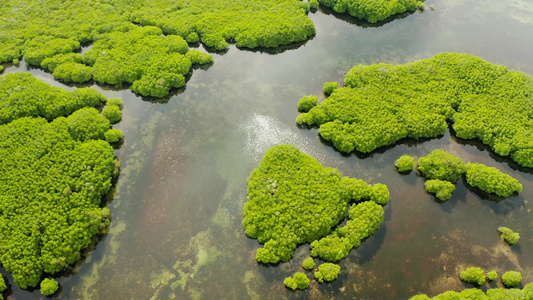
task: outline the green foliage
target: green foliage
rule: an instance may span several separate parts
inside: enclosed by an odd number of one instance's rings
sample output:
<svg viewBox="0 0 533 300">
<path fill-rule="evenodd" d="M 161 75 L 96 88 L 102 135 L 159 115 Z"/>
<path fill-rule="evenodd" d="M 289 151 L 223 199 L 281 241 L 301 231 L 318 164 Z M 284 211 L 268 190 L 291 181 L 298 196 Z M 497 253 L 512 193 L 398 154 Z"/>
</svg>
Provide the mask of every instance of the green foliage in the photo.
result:
<svg viewBox="0 0 533 300">
<path fill-rule="evenodd" d="M 34 38 L 29 40 L 25 42 L 23 54 L 25 59 L 28 64 L 36 66 L 40 66 L 44 59 L 52 57 L 58 54 L 62 54 L 71 53 L 75 50 L 80 48 L 80 44 L 77 40 L 66 39 L 43 35 L 39 35 Z"/>
<path fill-rule="evenodd" d="M 40 65 L 42 68 L 47 69 L 52 72 L 54 72 L 55 68 L 60 65 L 62 64 L 69 63 L 78 63 L 78 64 L 82 62 L 82 58 L 81 54 L 77 53 L 71 53 L 62 54 L 58 54 L 52 57 L 47 58 L 42 61 Z"/>
<path fill-rule="evenodd" d="M 332 95 L 308 112 L 298 116 L 297 123 L 321 126 L 319 132 L 324 139 L 331 141 L 336 148 L 344 152 L 358 151 L 366 153 L 379 147 L 394 144 L 400 139 L 408 137 L 416 139 L 435 137 L 444 134 L 448 127 L 446 120 L 452 117 L 454 129 L 458 137 L 466 139 L 478 139 L 489 146 L 499 155 L 509 156 L 522 166 L 533 167 L 533 128 L 530 124 L 530 117 L 533 113 L 530 96 L 533 92 L 533 78 L 522 73 L 511 71 L 504 67 L 491 64 L 476 57 L 466 54 L 442 53 L 430 59 L 394 66 L 386 64 L 354 67 L 345 77 L 344 88 L 339 88 Z"/>
<path fill-rule="evenodd" d="M 425 3 L 421 2 L 422 1 L 417 1 L 417 8 L 421 10 L 425 10 Z"/>
<path fill-rule="evenodd" d="M 523 187 L 517 180 L 493 167 L 489 167 L 481 164 L 474 164 L 470 163 L 466 165 L 466 179 L 469 184 L 486 192 L 489 193 L 495 194 L 502 197 L 508 197 L 515 193 L 520 193 Z"/>
<path fill-rule="evenodd" d="M 318 0 L 311 0 L 309 1 L 310 5 L 310 8 L 313 9 L 317 8 L 319 5 L 319 4 Z"/>
<path fill-rule="evenodd" d="M 371 23 L 375 23 L 384 20 L 389 17 L 394 15 L 408 11 L 414 11 L 417 7 L 417 0 L 386 0 L 382 1 L 364 0 L 317 0 L 323 5 L 330 8 L 339 13 L 348 13 L 351 15 L 360 19 L 364 19 Z"/>
<path fill-rule="evenodd" d="M 7 288 L 6 281 L 5 283 L 5 279 L 2 274 L 1 276 L 0 274 L 0 293 L 4 292 Z"/>
<path fill-rule="evenodd" d="M 499 227 L 498 230 L 501 234 L 501 238 L 507 243 L 510 245 L 513 245 L 517 243 L 520 237 L 519 233 L 517 233 L 510 229 L 506 227 Z"/>
<path fill-rule="evenodd" d="M 304 273 L 300 272 L 296 272 L 293 277 L 294 278 L 288 277 L 284 280 L 284 284 L 289 288 L 293 290 L 300 289 L 306 289 L 310 284 L 310 280 Z"/>
<path fill-rule="evenodd" d="M 346 215 L 348 201 L 353 200 L 375 199 L 382 204 L 386 187 L 377 185 L 373 187 L 359 180 L 341 176 L 336 169 L 322 167 L 319 162 L 290 145 L 277 145 L 268 150 L 257 169 L 253 170 L 248 180 L 248 200 L 244 206 L 244 217 L 243 224 L 247 235 L 252 238 L 257 238 L 260 243 L 264 243 L 264 247 L 257 250 L 256 261 L 264 263 L 276 263 L 280 261 L 284 262 L 290 259 L 297 245 L 303 243 L 310 243 L 330 233 L 333 226 L 337 225 Z M 372 210 L 359 212 L 364 221 L 372 222 L 372 227 L 379 216 L 369 215 L 379 209 L 372 206 Z M 360 234 L 366 234 L 370 232 L 370 228 L 365 228 Z M 370 202 L 361 207 L 370 207 Z M 382 208 L 374 203 L 380 210 L 382 215 Z"/>
<path fill-rule="evenodd" d="M 52 295 L 58 290 L 59 286 L 58 282 L 54 279 L 45 278 L 40 284 L 41 292 L 44 295 Z"/>
<path fill-rule="evenodd" d="M 100 114 L 96 109 L 92 108 L 83 108 L 73 113 L 73 114 L 66 118 L 66 122 L 67 128 L 70 134 L 74 140 L 80 141 L 84 141 L 92 139 L 104 139 L 105 132 L 109 129 L 110 123 L 108 119 Z"/>
<path fill-rule="evenodd" d="M 464 164 L 461 159 L 436 148 L 432 153 L 425 157 L 421 157 L 418 162 L 418 170 L 422 172 L 424 176 L 430 179 L 434 179 L 443 180 L 455 183 L 465 171 Z"/>
<path fill-rule="evenodd" d="M 510 271 L 503 274 L 502 279 L 503 284 L 507 287 L 514 287 L 520 284 L 522 277 L 521 273 L 514 271 Z"/>
<path fill-rule="evenodd" d="M 80 63 L 70 62 L 65 63 L 60 65 L 56 67 L 52 75 L 57 79 L 61 80 L 68 83 L 83 83 L 91 80 L 92 76 L 92 68 Z"/>
<path fill-rule="evenodd" d="M 35 117 L 39 116 L 51 120 L 61 116 L 66 116 L 83 107 L 95 107 L 106 101 L 106 97 L 99 93 L 94 89 L 79 89 L 69 92 L 57 87 L 53 87 L 35 78 L 29 73 L 13 73 L 0 78 L 0 124 L 4 124 L 10 122 L 15 119 L 27 116 L 31 116 Z"/>
<path fill-rule="evenodd" d="M 460 279 L 465 282 L 479 285 L 483 285 L 485 283 L 486 279 L 485 275 L 484 274 L 485 271 L 483 269 L 475 267 L 471 267 L 466 270 L 461 272 L 460 275 Z"/>
<path fill-rule="evenodd" d="M 443 201 L 447 201 L 451 196 L 452 193 L 455 189 L 455 185 L 448 181 L 438 180 L 429 180 L 425 182 L 425 188 L 428 192 L 436 194 L 436 196 L 439 200 Z"/>
<path fill-rule="evenodd" d="M 122 110 L 124 106 L 123 101 L 119 98 L 115 98 L 117 97 L 109 99 L 106 103 L 107 106 L 117 106 Z"/>
<path fill-rule="evenodd" d="M 497 272 L 495 271 L 492 271 L 488 272 L 486 276 L 487 276 L 487 278 L 491 281 L 495 280 L 498 276 Z"/>
<path fill-rule="evenodd" d="M 311 257 L 309 257 L 303 261 L 302 266 L 304 269 L 308 270 L 312 270 L 316 265 L 314 259 Z"/>
<path fill-rule="evenodd" d="M 88 246 L 93 236 L 99 232 L 102 222 L 106 222 L 100 203 L 101 199 L 109 190 L 115 165 L 113 149 L 107 142 L 93 139 L 100 135 L 95 132 L 103 125 L 109 127 L 109 122 L 98 114 L 95 108 L 79 110 L 67 118 L 60 117 L 49 123 L 43 118 L 21 118 L 0 127 L 0 169 L 4 175 L 0 185 L 0 260 L 5 269 L 12 274 L 16 284 L 22 288 L 38 285 L 43 272 L 54 274 L 80 259 L 80 251 Z M 84 131 L 92 134 L 84 137 L 80 136 Z"/>
<path fill-rule="evenodd" d="M 105 132 L 104 136 L 106 141 L 110 143 L 115 143 L 119 141 L 123 138 L 123 133 L 121 130 L 115 129 L 109 129 L 109 130 Z"/>
<path fill-rule="evenodd" d="M 317 105 L 318 97 L 314 95 L 308 95 L 310 96 L 305 96 L 301 99 L 299 100 L 298 105 L 298 110 L 306 112 L 308 111 Z"/>
<path fill-rule="evenodd" d="M 324 82 L 323 90 L 324 94 L 329 95 L 338 87 L 338 83 L 336 82 L 326 82 L 325 84 Z M 307 109 L 306 111 L 308 111 Z"/>
<path fill-rule="evenodd" d="M 526 299 L 529 300 L 529 298 L 524 298 L 524 293 L 522 290 L 518 289 L 492 288 L 494 289 L 489 289 L 486 294 L 490 300 L 511 300 L 509 299 L 518 300 L 522 300 Z"/>
<path fill-rule="evenodd" d="M 213 57 L 212 55 L 199 51 L 195 49 L 192 49 L 187 52 L 185 56 L 190 59 L 190 60 L 193 65 L 197 65 L 210 64 L 214 62 Z"/>
<path fill-rule="evenodd" d="M 109 120 L 109 122 L 113 124 L 118 122 L 121 120 L 122 116 L 122 114 L 119 106 L 113 105 L 109 106 L 107 106 L 103 109 L 102 114 L 105 117 Z"/>
<path fill-rule="evenodd" d="M 315 278 L 321 283 L 325 282 L 323 281 L 329 282 L 334 280 L 339 276 L 340 272 L 340 266 L 330 263 L 324 263 L 319 266 L 317 271 L 314 274 Z"/>
<path fill-rule="evenodd" d="M 383 208 L 379 205 L 371 201 L 367 201 L 352 206 L 349 212 L 349 219 L 346 225 L 338 228 L 329 235 L 321 239 L 311 243 L 311 255 L 315 257 L 317 256 L 325 260 L 334 262 L 346 257 L 349 253 L 351 249 L 360 245 L 362 240 L 372 235 L 380 226 L 383 220 L 384 214 Z"/>
<path fill-rule="evenodd" d="M 478 289 L 468 289 L 464 290 L 459 293 L 454 291 L 449 291 L 436 296 L 432 298 L 430 298 L 425 295 L 418 295 L 409 299 L 412 300 L 424 300 L 428 299 L 443 300 L 508 300 L 512 299 L 515 300 L 529 300 L 533 299 L 533 283 L 526 285 L 523 290 L 518 289 L 514 289 L 494 288 L 487 290 L 486 294 L 482 291 Z"/>
<path fill-rule="evenodd" d="M 227 40 L 234 40 L 238 47 L 252 48 L 261 47 L 275 47 L 305 40 L 315 34 L 315 27 L 306 14 L 309 9 L 309 3 L 296 0 L 217 1 L 213 0 L 209 1 L 199 0 L 188 1 L 186 5 L 178 5 L 178 9 L 168 10 L 167 7 L 176 7 L 175 2 L 168 0 L 152 1 L 141 9 L 133 12 L 131 16 L 132 21 L 146 25 L 152 25 L 161 28 L 165 34 L 176 34 L 186 38 L 193 32 L 200 36 L 202 42 L 207 46 L 222 50 L 228 47 Z"/>
<path fill-rule="evenodd" d="M 410 172 L 413 168 L 415 164 L 415 159 L 410 156 L 406 155 L 402 155 L 397 161 L 396 159 L 395 165 L 401 173 L 402 172 Z"/>
<path fill-rule="evenodd" d="M 199 42 L 200 39 L 197 33 L 195 32 L 194 32 L 190 33 L 190 34 L 186 36 L 185 40 L 189 43 L 195 43 Z"/>
</svg>

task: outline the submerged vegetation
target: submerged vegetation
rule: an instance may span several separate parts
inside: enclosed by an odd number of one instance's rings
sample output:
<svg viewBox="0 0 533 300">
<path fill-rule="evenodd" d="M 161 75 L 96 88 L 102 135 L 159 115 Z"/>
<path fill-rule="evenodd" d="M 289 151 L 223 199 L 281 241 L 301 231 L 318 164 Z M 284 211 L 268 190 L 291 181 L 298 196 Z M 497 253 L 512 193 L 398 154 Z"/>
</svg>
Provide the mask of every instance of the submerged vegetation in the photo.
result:
<svg viewBox="0 0 533 300">
<path fill-rule="evenodd" d="M 512 230 L 506 227 L 499 227 L 498 230 L 501 234 L 501 239 L 503 240 L 510 245 L 513 245 L 517 243 L 520 238 L 520 235 Z"/>
<path fill-rule="evenodd" d="M 106 101 L 105 97 L 92 89 L 80 89 L 70 92 L 48 86 L 26 73 L 21 73 L 0 77 L 0 100 L 4 105 L 3 123 L 8 123 L 0 126 L 0 169 L 3 175 L 0 187 L 0 260 L 4 268 L 12 274 L 16 284 L 22 288 L 36 287 L 44 273 L 53 274 L 64 270 L 80 259 L 81 251 L 91 243 L 93 237 L 106 228 L 110 221 L 110 210 L 101 206 L 101 200 L 108 192 L 111 186 L 111 179 L 118 174 L 119 165 L 108 142 L 104 141 L 104 135 L 110 128 L 110 122 L 94 108 L 81 108 L 85 106 L 96 106 Z M 42 294 L 53 294 L 57 288 L 57 283 L 44 280 Z"/>
<path fill-rule="evenodd" d="M 244 217 L 243 224 L 247 235 L 252 238 L 256 238 L 265 245 L 257 250 L 256 258 L 258 262 L 267 263 L 287 262 L 291 257 L 298 244 L 311 243 L 311 254 L 326 260 L 335 261 L 346 257 L 351 249 L 360 245 L 361 240 L 373 234 L 383 221 L 383 209 L 381 205 L 386 204 L 389 198 L 389 192 L 386 186 L 382 184 L 371 186 L 360 180 L 342 176 L 336 169 L 323 167 L 319 162 L 290 145 L 277 145 L 268 150 L 257 169 L 253 170 L 248 180 L 248 200 L 244 206 Z M 346 217 L 347 205 L 351 200 L 356 201 L 368 200 L 352 206 L 347 224 L 331 233 L 333 227 Z M 304 263 L 305 268 L 313 268 L 315 263 L 311 260 Z M 327 265 L 321 268 L 327 269 Z"/>
<path fill-rule="evenodd" d="M 348 153 L 356 150 L 360 152 L 367 153 L 383 146 L 391 145 L 404 138 L 422 139 L 436 137 L 445 133 L 448 127 L 447 121 L 451 120 L 457 136 L 464 139 L 478 139 L 502 156 L 509 156 L 520 165 L 533 168 L 533 128 L 530 124 L 530 117 L 533 113 L 531 98 L 533 94 L 533 78 L 520 72 L 510 71 L 505 67 L 492 64 L 467 54 L 443 53 L 432 58 L 402 65 L 381 64 L 366 66 L 356 66 L 345 77 L 344 88 L 337 89 L 325 100 L 308 112 L 298 116 L 296 120 L 298 124 L 318 125 L 320 136 L 332 143 L 340 151 Z"/>
</svg>

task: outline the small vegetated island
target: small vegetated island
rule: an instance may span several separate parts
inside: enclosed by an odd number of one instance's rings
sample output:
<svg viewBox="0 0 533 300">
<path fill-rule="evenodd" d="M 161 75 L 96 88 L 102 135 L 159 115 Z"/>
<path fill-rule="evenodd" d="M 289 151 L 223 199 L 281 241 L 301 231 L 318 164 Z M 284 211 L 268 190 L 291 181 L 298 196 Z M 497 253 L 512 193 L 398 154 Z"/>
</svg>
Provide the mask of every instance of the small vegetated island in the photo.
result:
<svg viewBox="0 0 533 300">
<path fill-rule="evenodd" d="M 422 139 L 436 137 L 445 133 L 448 128 L 447 121 L 451 119 L 456 136 L 465 139 L 478 139 L 502 156 L 508 156 L 522 166 L 533 167 L 533 130 L 532 122 L 533 106 L 533 77 L 519 72 L 510 71 L 505 67 L 489 63 L 477 57 L 466 54 L 442 53 L 432 58 L 402 65 L 381 64 L 366 66 L 356 66 L 346 75 L 343 88 L 335 89 L 328 98 L 316 106 L 298 116 L 296 120 L 298 124 L 318 125 L 321 136 L 326 140 L 331 141 L 336 148 L 347 153 L 354 151 L 368 153 L 380 147 L 393 144 L 404 138 Z"/>
<path fill-rule="evenodd" d="M 110 121 L 91 106 L 102 106 L 107 99 L 93 89 L 80 89 L 69 92 L 48 85 L 34 78 L 28 73 L 14 73 L 0 78 L 0 171 L 2 175 L 0 187 L 0 262 L 5 269 L 12 274 L 15 282 L 20 288 L 37 287 L 44 274 L 54 274 L 66 269 L 80 259 L 81 251 L 89 245 L 94 236 L 106 228 L 110 221 L 110 209 L 100 207 L 101 200 L 110 190 L 112 177 L 118 175 L 119 163 L 113 153 L 113 148 L 105 139 L 106 133 L 110 132 Z M 56 280 L 45 279 L 41 285 L 43 294 L 53 294 L 58 288 Z M 117 103 L 118 98 L 108 104 Z M 114 131 L 120 138 L 122 134 Z"/>
<path fill-rule="evenodd" d="M 464 174 L 468 184 L 482 191 L 502 197 L 508 197 L 516 193 L 522 192 L 523 186 L 514 178 L 509 175 L 504 173 L 493 167 L 489 167 L 482 164 L 469 163 L 465 164 L 460 158 L 438 149 L 426 156 L 420 158 L 417 164 L 417 169 L 429 180 L 425 182 L 425 187 L 428 192 L 436 194 L 437 198 L 442 201 L 448 200 L 455 189 L 454 183 Z"/>
<path fill-rule="evenodd" d="M 326 7 L 332 8 L 335 12 L 342 13 L 347 13 L 357 18 L 366 20 L 371 23 L 375 23 L 386 19 L 391 16 L 409 11 L 414 11 L 419 7 L 422 11 L 425 7 L 423 1 L 409 0 L 382 0 L 378 1 L 372 0 L 318 0 L 318 2 Z"/>
<path fill-rule="evenodd" d="M 311 243 L 311 256 L 334 262 L 346 257 L 352 248 L 359 246 L 363 239 L 373 234 L 382 223 L 384 213 L 382 205 L 386 204 L 389 198 L 389 192 L 386 186 L 380 183 L 371 186 L 361 180 L 342 176 L 336 169 L 324 167 L 313 158 L 301 152 L 295 147 L 288 145 L 279 145 L 273 147 L 266 152 L 258 168 L 253 171 L 248 180 L 248 200 L 244 206 L 244 218 L 243 223 L 246 234 L 265 245 L 257 250 L 256 258 L 258 262 L 268 264 L 288 261 L 292 256 L 297 246 L 303 243 Z M 346 216 L 348 204 L 352 201 L 356 202 L 350 208 L 347 224 L 332 231 L 333 227 L 339 224 Z"/>
</svg>

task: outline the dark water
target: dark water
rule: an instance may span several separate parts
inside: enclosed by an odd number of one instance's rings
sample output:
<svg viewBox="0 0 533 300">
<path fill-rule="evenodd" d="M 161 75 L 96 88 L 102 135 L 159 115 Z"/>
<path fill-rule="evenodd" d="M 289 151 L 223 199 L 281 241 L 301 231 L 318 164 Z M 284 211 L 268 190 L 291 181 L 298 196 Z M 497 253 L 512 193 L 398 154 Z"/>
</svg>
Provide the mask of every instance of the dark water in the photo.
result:
<svg viewBox="0 0 533 300">
<path fill-rule="evenodd" d="M 433 295 L 452 289 L 459 290 L 467 286 L 458 280 L 458 273 L 467 267 L 477 266 L 502 273 L 509 270 L 522 271 L 525 283 L 533 282 L 533 220 L 532 216 L 533 176 L 506 159 L 500 158 L 479 144 L 457 139 L 449 132 L 443 137 L 423 142 L 409 141 L 366 155 L 342 155 L 319 138 L 316 128 L 300 129 L 295 124 L 297 102 L 303 95 L 320 94 L 325 81 L 343 81 L 343 77 L 354 65 L 384 62 L 398 64 L 431 57 L 439 52 L 464 52 L 533 75 L 533 4 L 525 0 L 510 1 L 484 0 L 427 0 L 425 12 L 408 15 L 377 27 L 367 27 L 353 19 L 320 10 L 310 15 L 317 28 L 317 36 L 305 43 L 278 53 L 240 50 L 233 46 L 223 54 L 215 54 L 215 64 L 206 70 L 195 70 L 185 89 L 165 101 L 153 103 L 124 90 L 96 87 L 108 97 L 121 97 L 125 103 L 122 121 L 114 127 L 125 131 L 125 143 L 115 152 L 123 164 L 114 199 L 108 205 L 114 215 L 110 229 L 72 272 L 57 278 L 62 288 L 59 299 L 321 299 L 339 298 L 376 299 L 406 299 L 418 293 Z M 288 142 L 319 160 L 323 165 L 338 168 L 342 174 L 374 183 L 388 184 L 392 199 L 385 208 L 385 220 L 378 232 L 342 261 L 340 278 L 329 284 L 312 283 L 306 291 L 292 292 L 283 287 L 283 278 L 301 270 L 301 261 L 309 255 L 309 245 L 300 245 L 291 261 L 277 266 L 262 266 L 255 262 L 255 251 L 260 244 L 245 237 L 242 227 L 242 206 L 246 199 L 246 179 L 269 147 Z M 459 181 L 451 200 L 441 204 L 423 190 L 424 180 L 415 174 L 401 175 L 394 171 L 393 162 L 404 153 L 420 158 L 438 147 L 465 160 L 494 166 L 520 180 L 524 187 L 522 194 L 497 203 L 473 191 Z M 521 234 L 518 245 L 509 247 L 498 239 L 498 226 L 508 226 Z M 38 292 L 23 291 L 13 286 L 12 277 L 6 276 L 13 290 L 8 299 L 42 298 Z M 37 77 L 54 85 L 63 86 L 42 70 L 31 70 Z M 4 73 L 25 70 L 24 66 L 7 68 Z"/>
</svg>

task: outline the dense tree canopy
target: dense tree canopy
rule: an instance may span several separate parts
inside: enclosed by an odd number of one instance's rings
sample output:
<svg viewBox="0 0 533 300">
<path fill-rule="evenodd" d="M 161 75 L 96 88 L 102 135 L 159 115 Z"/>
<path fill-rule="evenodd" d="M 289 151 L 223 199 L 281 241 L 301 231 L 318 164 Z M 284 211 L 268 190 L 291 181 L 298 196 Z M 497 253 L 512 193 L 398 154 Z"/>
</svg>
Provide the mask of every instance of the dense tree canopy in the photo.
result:
<svg viewBox="0 0 533 300">
<path fill-rule="evenodd" d="M 501 234 L 501 238 L 507 243 L 510 245 L 513 245 L 517 243 L 520 238 L 520 237 L 519 233 L 515 232 L 509 228 L 505 227 L 499 227 L 498 230 Z"/>
<path fill-rule="evenodd" d="M 460 158 L 437 149 L 428 155 L 429 156 L 422 157 L 418 160 L 417 167 L 422 174 L 429 179 L 448 181 L 454 184 L 461 176 L 465 170 L 464 163 Z"/>
<path fill-rule="evenodd" d="M 465 282 L 479 285 L 483 285 L 486 281 L 485 272 L 484 270 L 478 267 L 470 267 L 460 273 L 460 279 Z"/>
<path fill-rule="evenodd" d="M 395 161 L 395 165 L 398 169 L 398 171 L 403 172 L 410 172 L 413 168 L 415 164 L 415 159 L 408 155 L 402 155 L 400 158 Z"/>
<path fill-rule="evenodd" d="M 5 124 L 15 119 L 28 116 L 41 117 L 51 120 L 61 116 L 67 116 L 77 110 L 84 107 L 96 107 L 107 101 L 106 97 L 99 93 L 94 89 L 77 89 L 69 93 L 61 88 L 53 87 L 35 78 L 29 73 L 15 73 L 8 74 L 4 77 L 0 76 L 0 124 Z"/>
<path fill-rule="evenodd" d="M 533 282 L 525 286 L 522 290 L 513 288 L 509 289 L 501 288 L 496 288 L 488 289 L 486 293 L 479 289 L 474 288 L 472 289 L 466 289 L 460 292 L 450 291 L 443 293 L 431 298 L 426 295 L 417 295 L 410 298 L 410 300 L 427 300 L 431 299 L 438 300 L 470 300 L 474 299 L 479 300 L 498 300 L 521 299 L 528 300 L 533 299 Z"/>
<path fill-rule="evenodd" d="M 451 197 L 452 193 L 455 189 L 455 185 L 452 183 L 448 181 L 435 179 L 436 180 L 429 180 L 425 182 L 425 190 L 431 193 L 434 193 L 437 198 L 442 201 L 446 201 Z"/>
<path fill-rule="evenodd" d="M 314 274 L 315 277 L 320 283 L 333 281 L 334 280 L 339 276 L 340 272 L 340 267 L 341 266 L 330 263 L 324 263 L 319 266 L 317 271 Z"/>
<path fill-rule="evenodd" d="M 48 85 L 35 79 L 28 73 L 14 73 L 0 78 L 0 97 L 2 121 L 0 127 L 0 171 L 2 178 L 0 185 L 0 262 L 13 276 L 15 283 L 22 288 L 38 286 L 43 273 L 53 274 L 63 270 L 80 258 L 80 251 L 88 246 L 92 238 L 110 223 L 110 209 L 100 207 L 101 198 L 110 190 L 112 177 L 118 174 L 118 163 L 108 142 L 102 140 L 110 127 L 109 121 L 94 108 L 108 99 L 93 89 L 80 89 L 69 92 Z M 43 281 L 43 293 L 47 295 L 54 293 L 57 288 L 57 281 Z"/>
<path fill-rule="evenodd" d="M 268 150 L 258 168 L 252 172 L 248 180 L 248 200 L 245 204 L 243 225 L 248 236 L 259 240 L 265 246 L 257 251 L 256 260 L 263 263 L 273 263 L 289 261 L 297 245 L 303 243 L 310 243 L 330 233 L 333 226 L 337 225 L 346 215 L 348 202 L 352 201 L 371 200 L 353 207 L 350 211 L 350 218 L 353 222 L 344 229 L 352 228 L 357 231 L 349 234 L 343 232 L 342 236 L 351 237 L 351 242 L 369 235 L 380 225 L 383 217 L 383 210 L 379 204 L 385 204 L 389 197 L 388 189 L 382 183 L 371 186 L 360 180 L 342 176 L 336 169 L 323 167 L 319 162 L 290 145 L 277 145 Z"/>
<path fill-rule="evenodd" d="M 221 50 L 228 48 L 228 41 L 235 41 L 238 46 L 250 48 L 263 47 L 273 47 L 306 40 L 315 33 L 315 27 L 307 15 L 310 6 L 308 2 L 297 0 L 257 0 L 247 1 L 199 0 L 162 0 L 150 1 L 146 0 L 130 1 L 123 0 L 109 1 L 84 0 L 76 1 L 45 0 L 37 3 L 29 0 L 4 0 L 0 13 L 0 62 L 10 62 L 24 55 L 28 63 L 38 66 L 47 58 L 68 53 L 80 48 L 80 43 L 95 41 L 103 33 L 128 31 L 133 23 L 156 26 L 162 29 L 164 34 L 180 36 L 190 42 L 201 41 L 208 46 Z"/>
<path fill-rule="evenodd" d="M 348 13 L 351 15 L 360 19 L 364 19 L 372 23 L 384 20 L 390 16 L 408 11 L 413 11 L 418 7 L 419 3 L 417 0 L 383 0 L 379 1 L 371 0 L 318 0 L 320 4 L 330 8 L 339 13 Z"/>
<path fill-rule="evenodd" d="M 310 279 L 304 273 L 300 272 L 296 272 L 292 278 L 291 277 L 287 277 L 284 281 L 285 286 L 292 289 L 293 290 L 300 289 L 304 289 L 310 286 Z"/>
<path fill-rule="evenodd" d="M 522 277 L 521 273 L 516 271 L 508 271 L 502 275 L 502 281 L 506 287 L 514 287 L 520 284 Z"/>
<path fill-rule="evenodd" d="M 504 173 L 493 167 L 489 167 L 481 164 L 476 164 L 470 163 L 465 165 L 466 175 L 466 179 L 469 184 L 482 190 L 488 193 L 495 194 L 502 197 L 510 197 L 514 192 L 518 193 L 522 192 L 523 187 L 517 180 L 509 175 Z"/>
<path fill-rule="evenodd" d="M 443 53 L 432 58 L 402 65 L 381 64 L 366 66 L 356 66 L 345 77 L 345 87 L 334 90 L 330 96 L 308 112 L 298 116 L 296 120 L 298 124 L 318 125 L 320 135 L 325 139 L 331 141 L 336 148 L 344 152 L 358 151 L 366 153 L 379 147 L 393 144 L 405 137 L 417 139 L 435 137 L 444 133 L 447 129 L 447 119 L 452 120 L 454 129 L 458 137 L 466 139 L 478 139 L 492 148 L 497 154 L 510 157 L 522 166 L 533 167 L 533 98 L 533 78 L 525 74 L 509 70 L 505 67 L 492 64 L 467 54 Z"/>
</svg>

